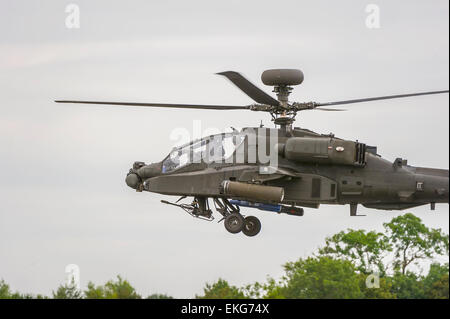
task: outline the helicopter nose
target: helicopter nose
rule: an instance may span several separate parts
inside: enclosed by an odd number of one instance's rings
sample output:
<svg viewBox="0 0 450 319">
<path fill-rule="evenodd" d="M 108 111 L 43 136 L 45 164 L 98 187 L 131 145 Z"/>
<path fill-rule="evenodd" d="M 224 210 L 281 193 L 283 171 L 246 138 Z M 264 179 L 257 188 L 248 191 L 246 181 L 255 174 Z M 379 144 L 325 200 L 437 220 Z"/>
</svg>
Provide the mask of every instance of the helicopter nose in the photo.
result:
<svg viewBox="0 0 450 319">
<path fill-rule="evenodd" d="M 139 191 L 143 191 L 143 182 L 148 179 L 157 176 L 161 173 L 161 163 L 155 163 L 147 165 L 143 162 L 135 162 L 126 177 L 125 181 L 128 186 Z"/>
<path fill-rule="evenodd" d="M 127 174 L 125 181 L 128 186 L 134 189 L 137 189 L 141 182 L 141 181 L 138 175 L 134 173 L 130 172 L 131 173 Z"/>
<path fill-rule="evenodd" d="M 137 190 L 140 185 L 142 184 L 142 180 L 138 173 L 138 171 L 141 167 L 145 166 L 145 162 L 134 162 L 133 166 L 132 167 L 126 177 L 125 181 L 126 183 L 129 187 Z"/>
<path fill-rule="evenodd" d="M 143 165 L 136 170 L 135 171 L 138 176 L 144 181 L 149 178 L 151 178 L 157 176 L 161 174 L 162 167 L 162 163 L 151 163 L 153 164 Z"/>
</svg>

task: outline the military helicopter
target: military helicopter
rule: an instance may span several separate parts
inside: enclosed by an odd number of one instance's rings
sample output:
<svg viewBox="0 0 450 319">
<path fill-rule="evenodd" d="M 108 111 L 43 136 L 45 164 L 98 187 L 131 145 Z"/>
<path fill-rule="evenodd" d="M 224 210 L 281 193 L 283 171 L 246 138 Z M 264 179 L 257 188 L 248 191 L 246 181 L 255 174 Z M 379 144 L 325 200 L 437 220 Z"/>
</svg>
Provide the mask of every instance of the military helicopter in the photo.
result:
<svg viewBox="0 0 450 319">
<path fill-rule="evenodd" d="M 258 88 L 239 73 L 232 71 L 217 73 L 228 79 L 257 103 L 243 106 L 114 102 L 68 100 L 54 101 L 60 103 L 73 103 L 216 110 L 247 110 L 270 113 L 276 128 L 251 127 L 202 138 L 173 149 L 161 162 L 149 164 L 135 162 L 126 177 L 126 184 L 139 192 L 145 191 L 181 197 L 176 202 L 160 201 L 166 204 L 177 206 L 192 216 L 210 221 L 214 219 L 213 209 L 221 215 L 227 231 L 234 234 L 241 232 L 250 237 L 258 234 L 262 228 L 258 218 L 244 215 L 241 211 L 243 207 L 303 217 L 304 208 L 319 208 L 320 204 L 349 204 L 351 216 L 363 216 L 357 214 L 358 203 L 368 208 L 387 210 L 402 210 L 427 204 L 434 210 L 436 203 L 449 203 L 449 170 L 409 166 L 406 159 L 397 158 L 391 163 L 377 154 L 377 148 L 360 142 L 341 139 L 332 134 L 324 135 L 293 126 L 297 113 L 307 110 L 343 111 L 332 107 L 349 104 L 434 94 L 448 93 L 448 90 L 365 98 L 324 103 L 310 102 L 290 102 L 288 98 L 294 86 L 302 84 L 304 77 L 302 71 L 294 69 L 273 69 L 262 72 L 261 80 L 266 85 L 274 87 L 273 92 L 277 95 L 276 99 Z M 194 198 L 186 202 L 182 201 L 188 197 Z"/>
</svg>

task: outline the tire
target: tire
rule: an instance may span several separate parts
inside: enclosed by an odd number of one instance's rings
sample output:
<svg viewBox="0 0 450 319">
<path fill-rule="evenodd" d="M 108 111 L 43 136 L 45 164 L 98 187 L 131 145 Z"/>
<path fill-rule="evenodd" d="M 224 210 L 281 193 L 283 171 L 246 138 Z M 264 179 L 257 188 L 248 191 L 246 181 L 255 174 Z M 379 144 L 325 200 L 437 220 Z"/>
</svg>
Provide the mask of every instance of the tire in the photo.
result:
<svg viewBox="0 0 450 319">
<path fill-rule="evenodd" d="M 242 229 L 242 232 L 247 236 L 251 237 L 255 236 L 260 232 L 261 228 L 261 223 L 258 218 L 257 218 L 253 216 L 247 216 L 244 221 L 244 225 Z"/>
<path fill-rule="evenodd" d="M 227 231 L 234 234 L 241 232 L 243 228 L 245 223 L 244 219 L 242 215 L 238 213 L 232 213 L 226 217 L 224 221 L 224 225 Z"/>
</svg>

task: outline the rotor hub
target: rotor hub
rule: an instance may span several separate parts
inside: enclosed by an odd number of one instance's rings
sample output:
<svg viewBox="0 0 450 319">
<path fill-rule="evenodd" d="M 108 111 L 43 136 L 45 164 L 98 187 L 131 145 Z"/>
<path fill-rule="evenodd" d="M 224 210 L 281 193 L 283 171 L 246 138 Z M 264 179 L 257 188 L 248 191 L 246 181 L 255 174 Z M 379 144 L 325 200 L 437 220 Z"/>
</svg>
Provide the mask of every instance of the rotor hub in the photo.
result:
<svg viewBox="0 0 450 319">
<path fill-rule="evenodd" d="M 267 70 L 262 73 L 261 78 L 262 82 L 266 85 L 274 87 L 273 92 L 276 93 L 279 105 L 273 107 L 270 111 L 275 125 L 280 125 L 282 129 L 290 127 L 295 120 L 297 110 L 289 104 L 289 96 L 293 89 L 293 86 L 301 84 L 304 79 L 304 75 L 302 71 L 295 69 L 270 69 L 272 70 Z"/>
<path fill-rule="evenodd" d="M 288 104 L 288 98 L 293 88 L 286 85 L 282 85 L 278 86 L 275 86 L 273 92 L 277 94 L 278 101 L 281 103 L 279 104 L 285 108 L 287 108 Z"/>
<path fill-rule="evenodd" d="M 296 120 L 292 117 L 288 116 L 281 116 L 274 118 L 274 120 L 273 120 L 275 125 L 279 125 L 283 127 L 292 125 L 292 123 Z"/>
</svg>

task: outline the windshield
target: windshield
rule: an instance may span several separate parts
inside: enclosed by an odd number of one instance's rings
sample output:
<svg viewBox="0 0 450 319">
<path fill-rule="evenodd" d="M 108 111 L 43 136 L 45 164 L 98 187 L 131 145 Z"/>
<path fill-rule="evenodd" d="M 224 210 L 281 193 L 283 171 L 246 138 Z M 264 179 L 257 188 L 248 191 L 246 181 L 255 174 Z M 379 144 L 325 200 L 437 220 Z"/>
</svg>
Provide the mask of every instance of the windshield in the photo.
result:
<svg viewBox="0 0 450 319">
<path fill-rule="evenodd" d="M 199 163 L 203 162 L 210 163 L 214 162 L 218 163 L 222 163 L 232 156 L 237 147 L 242 143 L 245 137 L 244 135 L 236 134 L 220 134 L 218 135 L 210 136 L 205 138 L 174 149 L 163 162 L 162 171 L 164 173 L 170 172 L 191 163 Z"/>
</svg>

